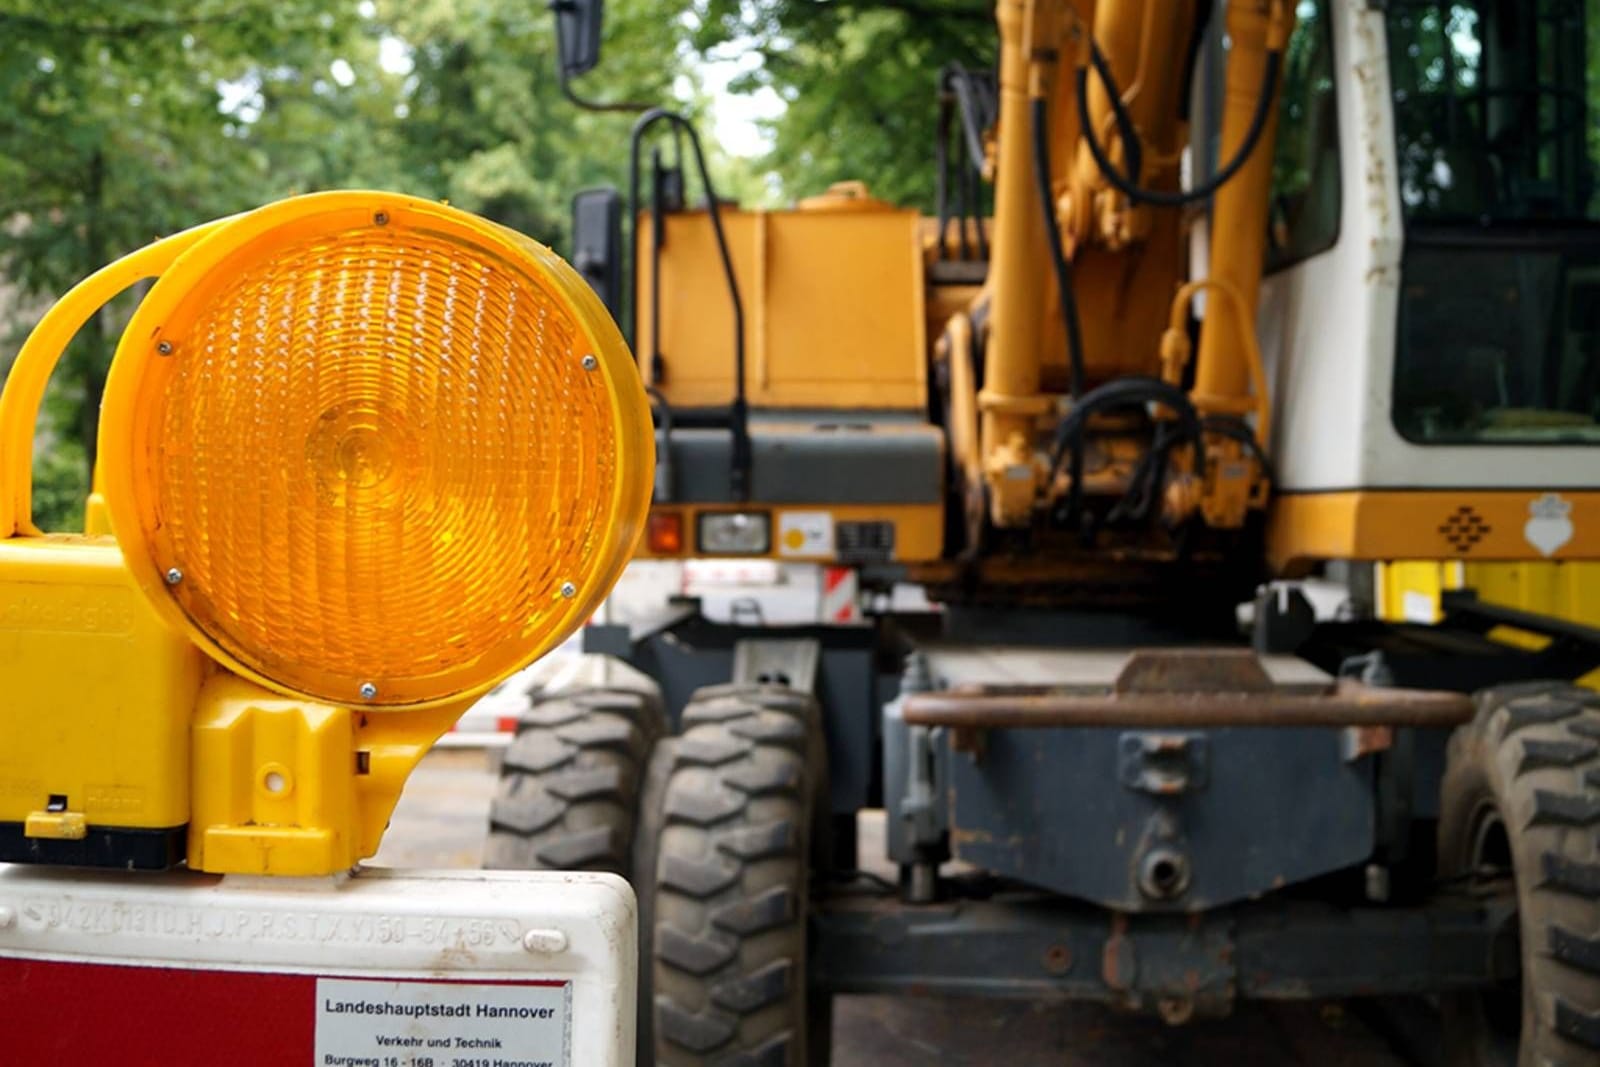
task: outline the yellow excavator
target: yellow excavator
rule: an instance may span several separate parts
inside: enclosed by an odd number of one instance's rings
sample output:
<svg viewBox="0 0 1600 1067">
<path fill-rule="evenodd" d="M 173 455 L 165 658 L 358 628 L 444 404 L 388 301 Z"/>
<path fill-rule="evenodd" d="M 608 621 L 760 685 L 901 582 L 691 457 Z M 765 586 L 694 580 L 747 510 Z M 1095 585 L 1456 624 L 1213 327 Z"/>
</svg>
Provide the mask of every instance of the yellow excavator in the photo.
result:
<svg viewBox="0 0 1600 1067">
<path fill-rule="evenodd" d="M 775 211 L 741 210 L 719 200 L 688 120 L 654 109 L 634 126 L 630 194 L 588 189 L 575 199 L 574 260 L 622 321 L 654 401 L 658 465 L 643 558 L 750 557 L 848 570 L 870 608 L 866 623 L 785 627 L 710 621 L 691 601 L 652 621 L 587 629 L 586 648 L 609 656 L 584 687 L 537 690 L 509 749 L 491 819 L 491 866 L 600 868 L 628 875 L 641 899 L 641 1063 L 827 1063 L 832 995 L 910 991 L 1096 999 L 1182 1023 L 1258 998 L 1433 996 L 1449 1064 L 1579 1064 L 1600 1060 L 1600 697 L 1572 683 L 1600 664 L 1600 635 L 1571 610 L 1600 550 L 1600 151 L 1591 133 L 1600 79 L 1600 9 L 1570 0 L 998 0 L 998 68 L 930 71 L 929 107 L 940 108 L 938 206 L 931 217 L 872 198 L 867 174 Z M 565 84 L 597 65 L 599 3 L 556 4 Z M 863 854 L 858 813 L 886 809 L 882 852 Z M 894 589 L 924 591 L 933 613 L 896 612 Z M 1340 606 L 1319 612 L 1308 593 L 1333 586 Z"/>
</svg>

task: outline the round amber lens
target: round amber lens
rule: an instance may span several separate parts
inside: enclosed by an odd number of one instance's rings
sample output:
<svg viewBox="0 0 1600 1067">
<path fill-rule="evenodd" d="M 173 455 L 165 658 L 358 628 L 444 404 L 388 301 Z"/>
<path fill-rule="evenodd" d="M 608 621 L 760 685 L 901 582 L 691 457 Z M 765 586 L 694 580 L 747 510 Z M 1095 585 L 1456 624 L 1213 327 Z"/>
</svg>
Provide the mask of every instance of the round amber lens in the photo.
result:
<svg viewBox="0 0 1600 1067">
<path fill-rule="evenodd" d="M 129 559 L 223 660 L 288 691 L 346 705 L 416 706 L 477 693 L 565 637 L 609 587 L 631 549 L 647 496 L 648 426 L 625 347 L 576 274 L 541 247 L 459 211 L 381 194 L 327 194 L 263 208 L 201 243 L 156 284 L 130 326 L 108 383 L 103 428 L 106 503 Z"/>
</svg>

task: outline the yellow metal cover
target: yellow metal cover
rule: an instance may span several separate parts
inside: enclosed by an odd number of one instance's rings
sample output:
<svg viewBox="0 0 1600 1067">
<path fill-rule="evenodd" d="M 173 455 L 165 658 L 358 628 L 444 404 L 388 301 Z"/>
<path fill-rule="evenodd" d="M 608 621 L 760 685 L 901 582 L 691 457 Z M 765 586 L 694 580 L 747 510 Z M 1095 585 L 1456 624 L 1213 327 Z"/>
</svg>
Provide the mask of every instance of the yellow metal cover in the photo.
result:
<svg viewBox="0 0 1600 1067">
<path fill-rule="evenodd" d="M 916 212 L 859 208 L 764 213 L 724 210 L 723 221 L 745 311 L 748 402 L 759 407 L 843 409 L 922 409 L 926 401 L 923 265 Z M 731 304 L 708 216 L 698 212 L 668 216 L 661 257 L 660 376 L 647 372 L 674 407 L 725 406 L 733 396 L 734 351 Z M 655 348 L 648 302 L 653 264 L 648 217 L 640 225 L 638 351 L 646 364 Z"/>
</svg>

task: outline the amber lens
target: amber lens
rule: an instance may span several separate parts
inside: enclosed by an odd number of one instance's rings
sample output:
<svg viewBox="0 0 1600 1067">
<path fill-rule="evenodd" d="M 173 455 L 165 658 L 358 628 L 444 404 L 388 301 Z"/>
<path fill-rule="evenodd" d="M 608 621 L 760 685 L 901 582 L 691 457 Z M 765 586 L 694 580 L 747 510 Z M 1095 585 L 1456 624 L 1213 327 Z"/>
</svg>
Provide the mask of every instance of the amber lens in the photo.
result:
<svg viewBox="0 0 1600 1067">
<path fill-rule="evenodd" d="M 119 538 L 136 521 L 136 540 L 184 615 L 230 660 L 290 691 L 344 704 L 417 705 L 479 690 L 549 647 L 614 579 L 619 501 L 638 492 L 618 467 L 638 460 L 618 454 L 639 436 L 614 396 L 615 352 L 565 287 L 571 284 L 503 230 L 436 205 L 368 201 L 302 216 L 292 213 L 218 243 L 184 293 L 149 297 L 123 343 L 153 350 L 131 353 L 139 381 L 108 390 L 107 424 L 117 424 L 111 403 L 132 404 L 127 477 L 107 478 L 107 492 Z"/>
</svg>

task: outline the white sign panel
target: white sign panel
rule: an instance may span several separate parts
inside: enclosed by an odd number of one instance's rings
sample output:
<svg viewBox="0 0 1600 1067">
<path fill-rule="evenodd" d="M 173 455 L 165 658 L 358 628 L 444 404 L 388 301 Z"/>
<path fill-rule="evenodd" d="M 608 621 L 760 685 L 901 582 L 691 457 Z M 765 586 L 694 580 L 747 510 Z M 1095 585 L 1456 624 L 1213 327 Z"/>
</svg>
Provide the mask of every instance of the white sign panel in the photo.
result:
<svg viewBox="0 0 1600 1067">
<path fill-rule="evenodd" d="M 571 1025 L 571 985 L 566 982 L 515 985 L 460 982 L 353 980 L 324 978 L 318 981 L 314 1063 L 319 1067 L 569 1067 Z"/>
<path fill-rule="evenodd" d="M 474 871 L 402 872 L 368 868 L 333 878 L 221 878 L 201 874 L 78 870 L 0 864 L 0 1033 L 0 1067 L 24 1064 L 189 1067 L 630 1067 L 634 1062 L 637 977 L 636 903 L 628 884 L 616 876 L 570 872 Z M 196 1019 L 226 1019 L 227 1026 L 196 1026 Z M 41 1010 L 40 1005 L 71 1004 L 72 1011 Z"/>
</svg>

